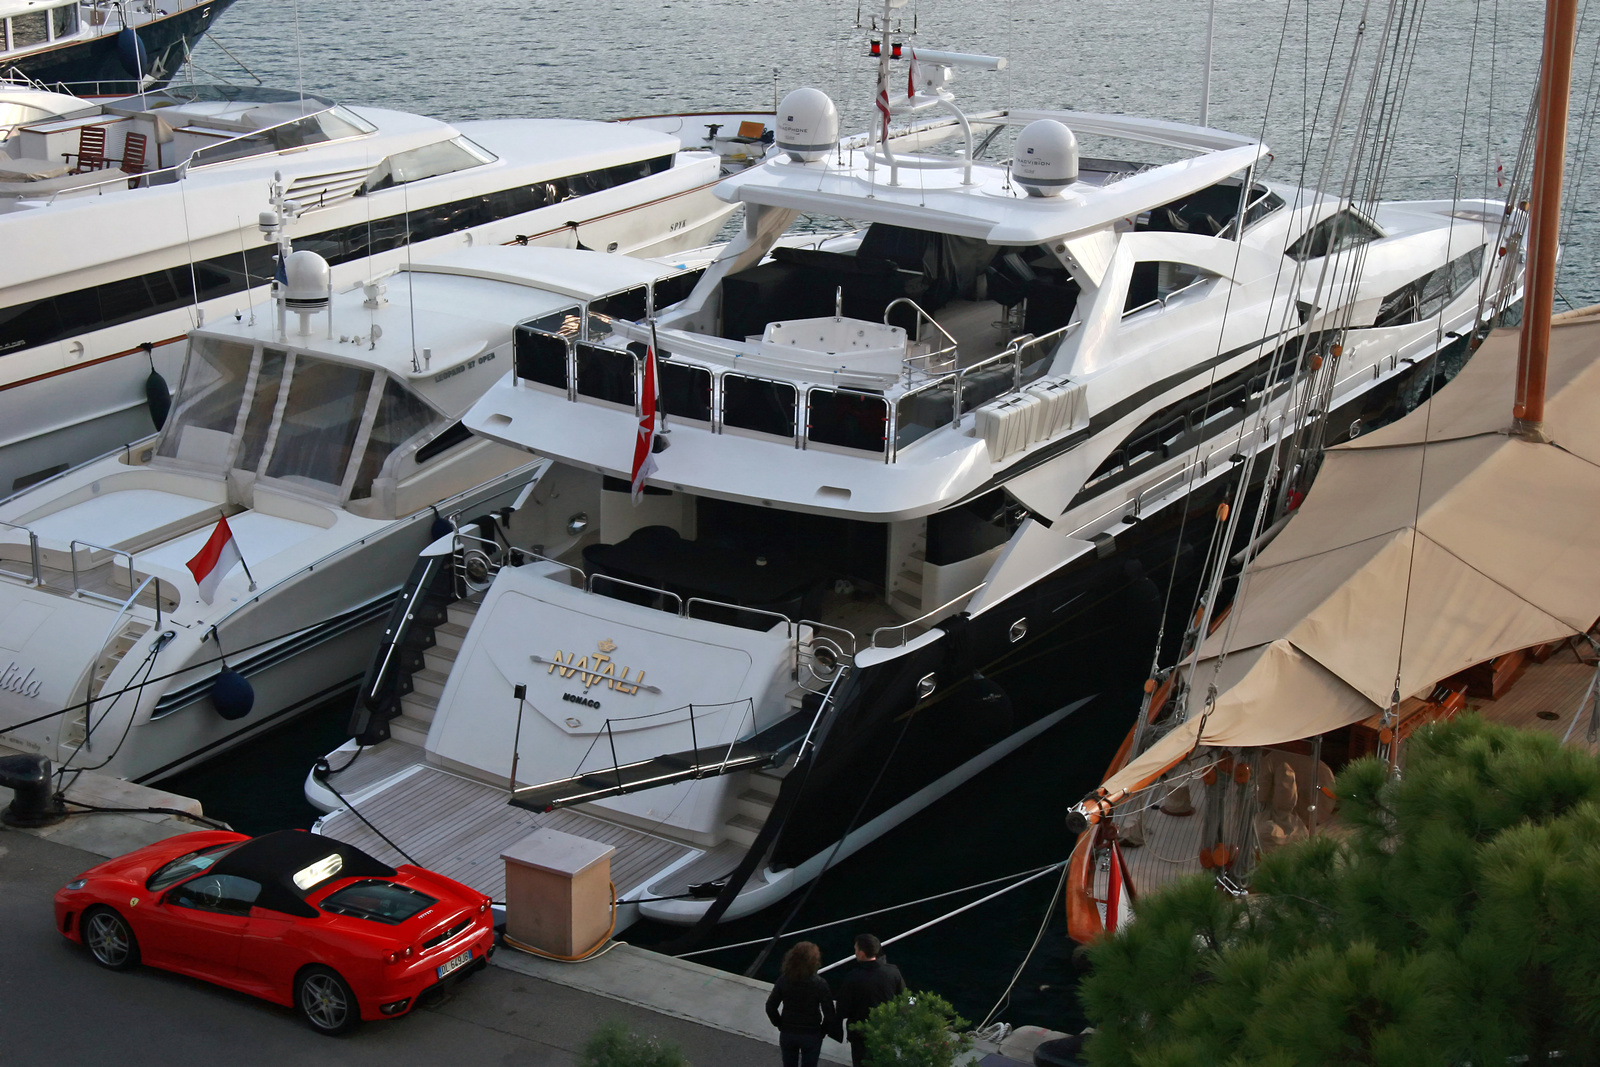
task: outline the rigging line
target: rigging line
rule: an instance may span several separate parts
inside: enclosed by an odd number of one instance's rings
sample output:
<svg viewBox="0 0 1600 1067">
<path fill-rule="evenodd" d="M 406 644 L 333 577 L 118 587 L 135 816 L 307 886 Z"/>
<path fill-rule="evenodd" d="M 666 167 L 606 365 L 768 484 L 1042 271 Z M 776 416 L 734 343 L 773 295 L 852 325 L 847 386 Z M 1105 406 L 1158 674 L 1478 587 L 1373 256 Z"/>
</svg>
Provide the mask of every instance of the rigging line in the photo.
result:
<svg viewBox="0 0 1600 1067">
<path fill-rule="evenodd" d="M 313 776 L 331 791 L 345 806 L 354 815 L 393 850 L 414 866 L 422 866 L 366 818 L 328 779 L 328 765 L 326 759 L 319 759 L 313 766 Z"/>
<path fill-rule="evenodd" d="M 110 755 L 99 764 L 92 767 L 71 768 L 79 774 L 100 769 L 108 765 L 120 750 L 131 730 L 143 689 L 150 681 L 149 676 L 161 646 L 153 642 L 144 660 L 135 671 L 145 670 L 145 678 L 133 687 L 140 690 L 134 701 L 134 707 L 127 717 L 123 731 Z M 76 758 L 89 742 L 94 724 L 91 711 L 85 716 L 84 736 L 57 771 L 58 785 L 62 775 L 69 769 L 72 760 Z M 101 723 L 113 711 L 127 689 L 124 689 L 113 697 L 111 704 L 99 715 Z"/>
<path fill-rule="evenodd" d="M 988 1026 L 1007 1004 L 1016 984 L 1037 950 L 1050 923 L 1056 912 L 1056 908 L 1070 872 L 1070 867 L 1063 863 L 1062 873 L 1045 911 L 1043 920 L 1028 951 L 1019 965 L 998 1001 L 980 1024 L 978 1029 Z"/>
<path fill-rule="evenodd" d="M 881 946 L 886 947 L 964 913 L 1038 879 L 1051 872 L 1051 868 L 1047 869 L 998 890 L 988 895 L 902 933 L 882 941 Z M 838 960 L 818 969 L 819 974 L 832 970 L 855 959 L 853 955 Z M 1066 869 L 1063 865 L 1064 874 Z"/>
<path fill-rule="evenodd" d="M 1071 861 L 1062 861 L 1046 865 L 900 903 L 801 929 L 789 931 L 781 936 L 788 937 L 797 937 L 833 927 L 851 923 L 942 899 L 1031 875 L 1046 872 Z M 748 947 L 766 942 L 768 938 L 762 937 L 745 941 L 689 951 L 674 957 L 681 959 L 722 951 Z"/>
<path fill-rule="evenodd" d="M 1595 56 L 1589 65 L 1589 76 L 1584 95 L 1584 103 L 1579 113 L 1577 156 L 1576 166 L 1569 169 L 1572 178 L 1562 219 L 1563 233 L 1558 243 L 1565 243 L 1571 240 L 1580 190 L 1586 176 L 1586 164 L 1594 133 L 1593 128 L 1596 112 L 1596 64 L 1600 64 L 1600 34 L 1596 34 Z M 1589 0 L 1585 0 L 1576 34 L 1577 39 L 1581 39 L 1589 10 Z"/>
<path fill-rule="evenodd" d="M 795 919 L 836 859 L 850 833 L 854 831 L 871 799 L 896 755 L 916 716 L 907 714 L 904 719 L 901 729 L 889 753 L 882 763 L 872 784 L 863 796 L 849 824 L 836 842 L 828 858 L 816 875 L 806 887 L 805 891 L 753 962 L 746 968 L 745 975 L 750 978 L 759 970 L 784 934 L 785 928 Z M 816 758 L 813 752 L 813 765 Z"/>
</svg>

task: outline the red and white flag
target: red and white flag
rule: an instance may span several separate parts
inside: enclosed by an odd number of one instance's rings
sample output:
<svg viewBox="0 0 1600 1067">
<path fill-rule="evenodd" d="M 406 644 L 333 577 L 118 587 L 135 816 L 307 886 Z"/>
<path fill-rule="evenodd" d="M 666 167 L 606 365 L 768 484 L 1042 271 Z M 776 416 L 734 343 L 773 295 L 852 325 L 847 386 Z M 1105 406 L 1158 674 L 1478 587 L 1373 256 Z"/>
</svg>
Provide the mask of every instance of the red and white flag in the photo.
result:
<svg viewBox="0 0 1600 1067">
<path fill-rule="evenodd" d="M 1135 893 L 1123 855 L 1117 842 L 1113 840 L 1110 845 L 1110 864 L 1103 919 L 1103 925 L 1107 933 L 1116 933 L 1133 921 Z"/>
<path fill-rule="evenodd" d="M 631 481 L 632 501 L 636 506 L 644 495 L 646 479 L 657 470 L 653 455 L 656 431 L 657 392 L 656 381 L 656 359 L 653 346 L 647 349 L 643 377 L 641 411 L 633 460 Z"/>
<path fill-rule="evenodd" d="M 212 603 L 218 585 L 237 563 L 242 562 L 242 556 L 225 517 L 221 517 L 202 549 L 186 565 L 196 580 L 201 598 L 207 603 Z"/>
</svg>

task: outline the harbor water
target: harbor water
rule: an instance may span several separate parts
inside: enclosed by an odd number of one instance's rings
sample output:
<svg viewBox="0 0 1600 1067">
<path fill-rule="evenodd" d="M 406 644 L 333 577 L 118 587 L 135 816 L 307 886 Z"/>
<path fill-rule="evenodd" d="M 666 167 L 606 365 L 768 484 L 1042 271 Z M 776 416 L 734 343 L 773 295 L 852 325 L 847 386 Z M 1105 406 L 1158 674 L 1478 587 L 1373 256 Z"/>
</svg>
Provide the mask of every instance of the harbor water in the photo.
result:
<svg viewBox="0 0 1600 1067">
<path fill-rule="evenodd" d="M 742 0 L 554 0 L 535 6 L 486 8 L 459 0 L 396 0 L 379 6 L 320 0 L 237 3 L 195 54 L 197 79 L 249 81 L 245 66 L 269 84 L 452 119 L 534 116 L 600 118 L 679 111 L 763 108 L 792 87 L 815 84 L 839 101 L 847 130 L 865 127 L 870 110 L 875 62 L 865 55 L 871 6 L 842 0 L 757 4 Z M 1135 0 L 1090 0 L 1069 4 L 1027 0 L 915 0 L 898 12 L 916 45 L 1006 56 L 1010 66 L 1000 73 L 962 73 L 955 86 L 965 106 L 1072 107 L 1191 121 L 1198 117 L 1207 5 Z M 1133 696 L 1110 693 L 826 874 L 791 926 L 813 925 L 1062 860 L 1073 845 L 1062 821 L 1068 807 L 1094 785 L 1132 718 Z M 1384 196 L 1447 199 L 1497 195 L 1497 167 L 1513 168 L 1539 51 L 1540 22 L 1529 8 L 1479 0 L 1437 0 L 1427 6 L 1382 189 Z M 1355 25 L 1354 8 L 1303 0 L 1263 5 L 1219 0 L 1210 124 L 1263 137 L 1276 151 L 1269 177 L 1314 185 L 1325 153 L 1305 129 L 1328 125 Z M 1070 1029 L 1083 1025 L 1072 990 L 1076 974 L 1059 907 L 1048 908 L 1056 879 L 1050 876 L 898 944 L 889 952 L 912 986 L 940 991 L 974 1022 L 986 1015 L 1049 915 L 1050 924 L 1000 1019 Z M 346 695 L 248 747 L 162 784 L 203 801 L 208 812 L 250 832 L 307 825 L 316 815 L 299 794 L 310 762 L 342 740 L 352 697 Z M 1576 167 L 1557 309 L 1600 301 L 1595 249 L 1600 223 L 1582 167 Z M 845 955 L 858 928 L 889 937 L 975 898 L 971 893 L 814 935 L 828 961 Z M 1574 99 L 1574 164 L 1584 161 L 1583 130 L 1595 26 L 1581 27 Z M 792 901 L 718 930 L 718 944 L 763 937 L 790 913 Z M 642 924 L 624 936 L 640 945 L 662 944 L 679 931 Z M 702 956 L 702 961 L 742 972 L 757 949 Z M 1331 168 L 1337 184 L 1347 152 Z"/>
</svg>

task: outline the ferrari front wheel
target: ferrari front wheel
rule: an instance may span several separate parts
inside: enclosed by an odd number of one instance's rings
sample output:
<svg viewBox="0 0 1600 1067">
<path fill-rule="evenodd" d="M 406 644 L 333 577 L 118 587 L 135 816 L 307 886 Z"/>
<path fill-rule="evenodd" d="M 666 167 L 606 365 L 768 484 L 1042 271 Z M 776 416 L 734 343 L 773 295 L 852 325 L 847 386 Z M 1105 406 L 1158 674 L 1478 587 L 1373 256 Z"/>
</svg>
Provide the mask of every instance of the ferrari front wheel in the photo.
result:
<svg viewBox="0 0 1600 1067">
<path fill-rule="evenodd" d="M 328 1035 L 342 1034 L 353 1028 L 360 1019 L 359 1008 L 355 997 L 347 982 L 335 971 L 323 966 L 311 966 L 302 971 L 296 981 L 295 998 L 296 1007 L 303 1019 L 317 1032 Z"/>
<path fill-rule="evenodd" d="M 83 939 L 97 963 L 111 970 L 127 970 L 137 966 L 139 959 L 138 943 L 129 924 L 118 912 L 107 906 L 97 906 L 88 910 L 82 921 Z"/>
</svg>

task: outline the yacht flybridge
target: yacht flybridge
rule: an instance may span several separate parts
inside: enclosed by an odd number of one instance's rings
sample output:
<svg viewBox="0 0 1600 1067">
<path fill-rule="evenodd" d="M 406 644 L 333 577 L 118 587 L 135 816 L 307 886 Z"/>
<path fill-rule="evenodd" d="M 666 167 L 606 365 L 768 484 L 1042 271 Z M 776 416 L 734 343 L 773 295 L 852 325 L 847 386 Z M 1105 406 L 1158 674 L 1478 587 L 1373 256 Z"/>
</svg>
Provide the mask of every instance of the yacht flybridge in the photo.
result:
<svg viewBox="0 0 1600 1067">
<path fill-rule="evenodd" d="M 638 125 L 546 119 L 476 121 L 454 124 L 389 110 L 345 107 L 318 97 L 261 88 L 185 86 L 21 123 L 0 146 L 0 247 L 29 251 L 0 257 L 0 496 L 148 434 L 182 363 L 184 334 L 199 323 L 254 312 L 274 274 L 275 243 L 257 225 L 275 174 L 286 183 L 296 244 L 325 256 L 340 287 L 382 275 L 396 266 L 475 243 L 523 243 L 658 255 L 705 244 L 734 209 L 709 193 L 723 166 L 714 151 L 681 151 L 678 139 Z"/>
<path fill-rule="evenodd" d="M 651 300 L 679 300 L 696 275 L 679 264 L 614 257 L 596 251 L 522 247 L 462 250 L 335 294 L 326 261 L 311 251 L 286 249 L 286 272 L 276 301 L 239 320 L 224 316 L 194 333 L 174 409 L 160 437 L 81 466 L 0 503 L 0 744 L 49 756 L 60 770 L 88 769 L 132 779 L 155 780 L 222 751 L 353 683 L 416 556 L 456 512 L 489 506 L 522 485 L 541 461 L 468 433 L 459 422 L 465 411 L 512 362 L 512 327 L 598 333 L 611 314 L 643 315 Z M 238 555 L 205 554 L 231 536 Z"/>
<path fill-rule="evenodd" d="M 717 194 L 745 208 L 743 234 L 721 249 L 686 300 L 582 343 L 538 326 L 518 326 L 515 365 L 464 418 L 473 433 L 546 459 L 518 508 L 478 516 L 428 549 L 365 682 L 350 741 L 307 781 L 307 796 L 330 810 L 321 830 L 380 851 L 388 846 L 340 806 L 343 797 L 410 854 L 492 893 L 499 887 L 499 851 L 537 824 L 611 843 L 621 926 L 640 916 L 681 923 L 735 918 L 775 901 L 1081 707 L 1096 695 L 1136 689 L 1163 613 L 1161 587 L 1192 588 L 1250 456 L 1311 428 L 1339 441 L 1415 403 L 1441 353 L 1457 354 L 1499 309 L 1484 293 L 1516 294 L 1491 248 L 1504 205 L 1485 202 L 1382 203 L 1373 211 L 1264 179 L 1268 148 L 1246 137 L 1169 122 L 1060 111 L 960 112 L 947 86 L 955 69 L 995 69 L 1002 60 L 916 49 L 911 96 L 887 106 L 895 115 L 947 113 L 954 153 L 898 152 L 887 124 L 864 142 L 840 143 L 835 105 L 818 90 L 798 89 L 779 106 L 777 146 L 786 154 L 728 179 Z M 856 232 L 801 243 L 783 234 L 802 212 L 858 221 Z M 1012 159 L 1000 165 L 977 158 L 980 133 L 1016 130 Z M 1078 137 L 1118 142 L 1122 158 L 1079 156 Z"/>
</svg>

